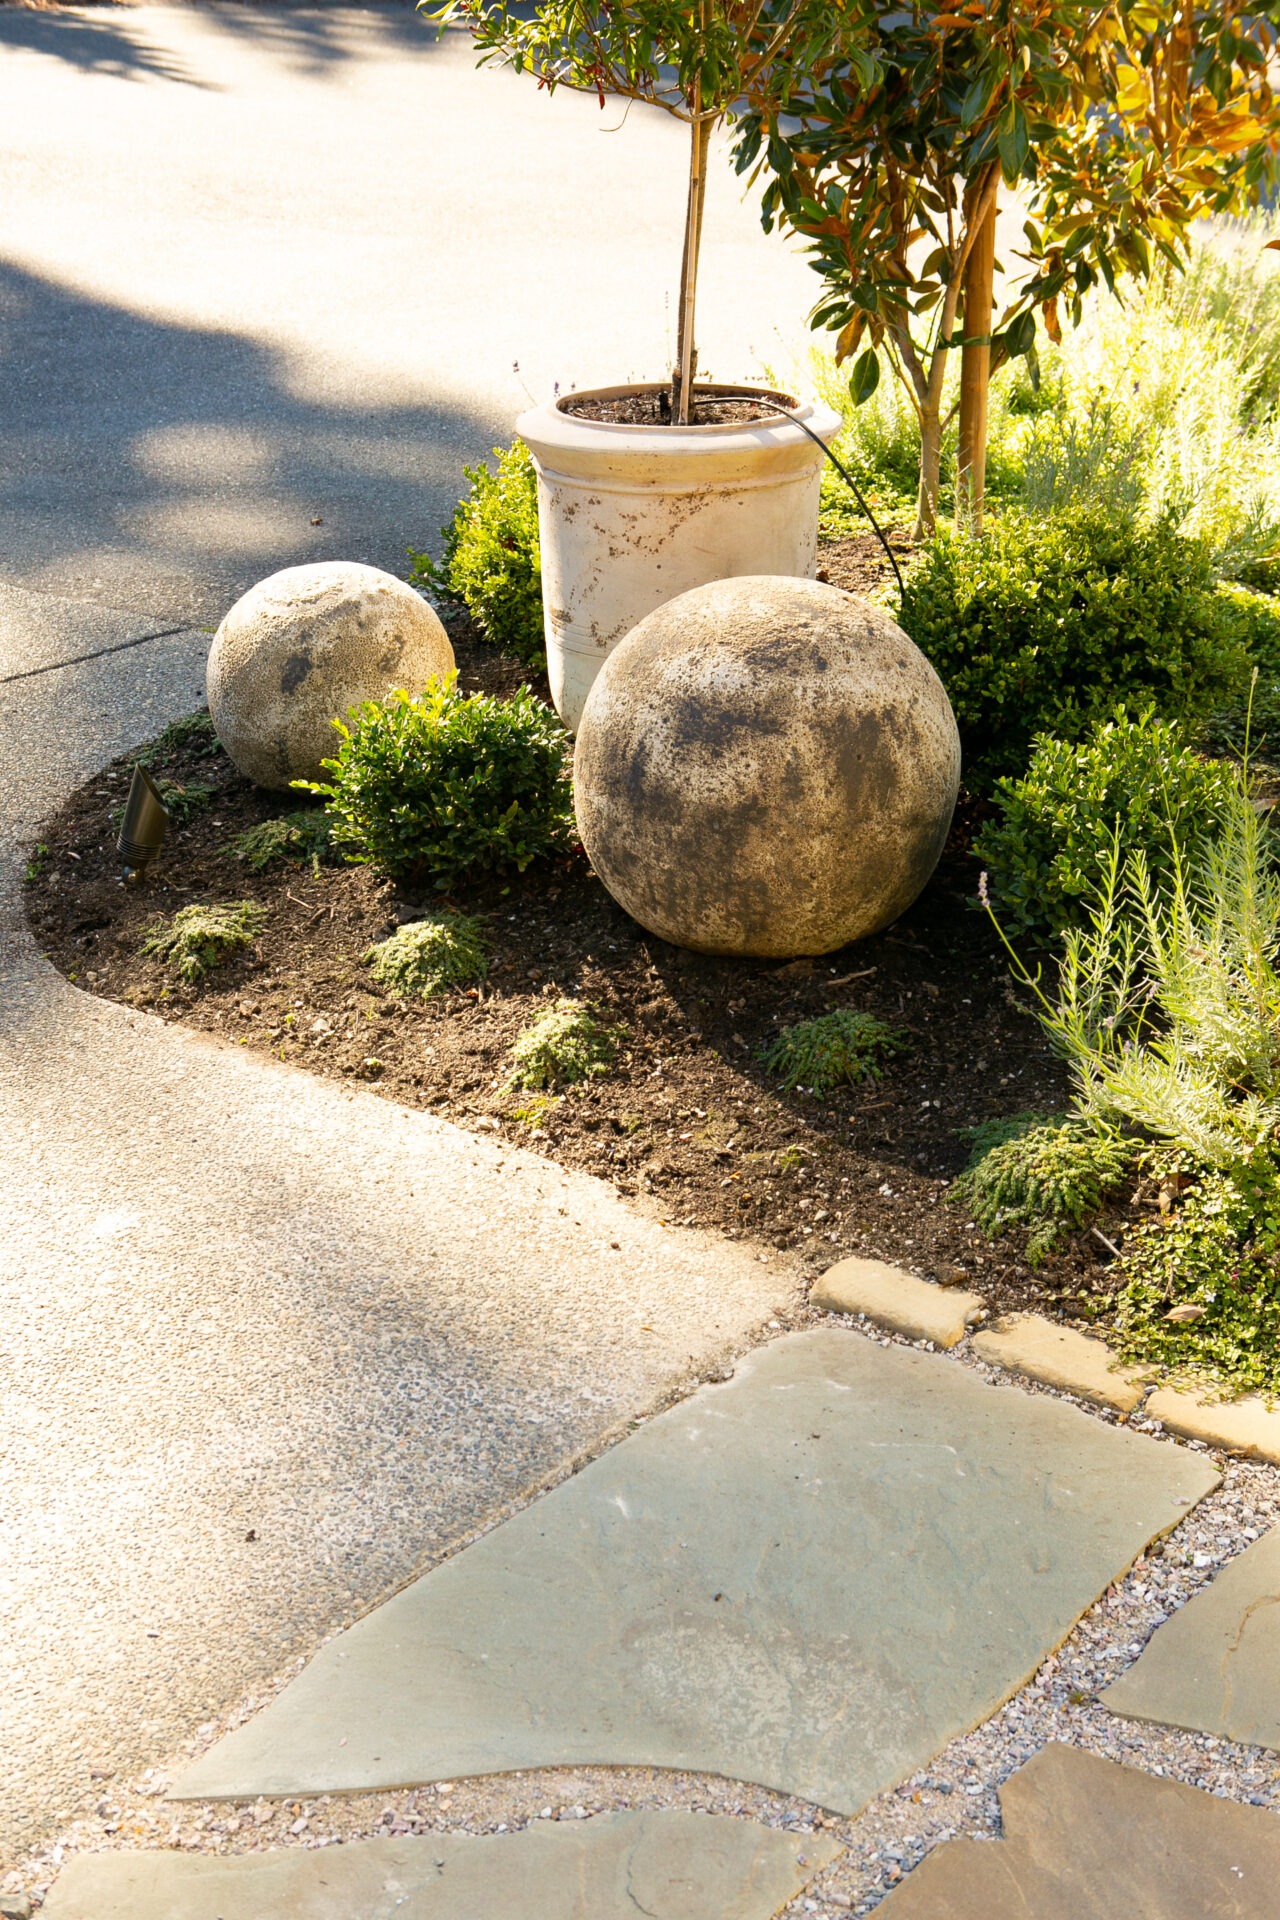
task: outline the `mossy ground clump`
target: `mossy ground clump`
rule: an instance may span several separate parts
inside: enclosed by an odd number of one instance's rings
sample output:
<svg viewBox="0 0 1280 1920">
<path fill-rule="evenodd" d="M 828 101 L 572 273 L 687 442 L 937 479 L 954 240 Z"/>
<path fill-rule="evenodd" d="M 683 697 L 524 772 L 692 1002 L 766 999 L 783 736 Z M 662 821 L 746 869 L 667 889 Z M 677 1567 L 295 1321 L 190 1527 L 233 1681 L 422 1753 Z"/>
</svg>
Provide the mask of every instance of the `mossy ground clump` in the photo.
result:
<svg viewBox="0 0 1280 1920">
<path fill-rule="evenodd" d="M 456 912 L 440 911 L 426 914 L 419 920 L 402 925 L 391 937 L 367 950 L 363 958 L 376 982 L 395 997 L 427 999 L 456 987 L 471 985 L 486 976 L 488 955 L 479 919 Z"/>
<path fill-rule="evenodd" d="M 172 824 L 176 826 L 184 825 L 211 805 L 219 789 L 206 783 L 194 782 L 185 784 L 161 780 L 158 785 L 162 800 Z"/>
<path fill-rule="evenodd" d="M 875 1016 L 855 1010 L 841 1008 L 784 1029 L 763 1056 L 766 1069 L 788 1092 L 800 1086 L 821 1097 L 841 1086 L 877 1079 L 887 1059 L 904 1048 L 903 1036 Z"/>
<path fill-rule="evenodd" d="M 1084 1225 L 1133 1169 L 1138 1151 L 1136 1143 L 1091 1121 L 1065 1116 L 1048 1117 L 1028 1113 L 975 1128 L 975 1151 L 966 1169 L 952 1187 L 952 1197 L 966 1206 L 982 1231 L 994 1237 L 1017 1226 L 1031 1229 L 1025 1253 L 1031 1266 L 1039 1265 L 1071 1228 Z"/>
<path fill-rule="evenodd" d="M 150 766 L 157 760 L 182 752 L 200 757 L 211 757 L 221 751 L 221 745 L 211 717 L 207 711 L 201 710 L 172 722 L 136 758 L 145 766 Z"/>
<path fill-rule="evenodd" d="M 230 850 L 234 856 L 255 871 L 262 871 L 279 860 L 288 860 L 296 864 L 319 863 L 331 857 L 330 819 L 322 809 L 303 809 L 263 821 L 234 838 Z"/>
<path fill-rule="evenodd" d="M 563 997 L 539 1015 L 520 1033 L 513 1050 L 513 1071 L 507 1086 L 513 1090 L 540 1092 L 562 1088 L 608 1072 L 616 1057 L 620 1038 L 619 1031 L 604 1024 L 589 1005 Z"/>
<path fill-rule="evenodd" d="M 252 902 L 245 901 L 228 904 L 193 904 L 180 910 L 170 920 L 153 923 L 141 945 L 141 952 L 159 959 L 187 983 L 194 983 L 213 970 L 238 950 L 251 947 L 266 917 L 263 908 Z"/>
<path fill-rule="evenodd" d="M 192 781 L 185 783 L 160 778 L 155 784 L 172 826 L 179 827 L 187 824 L 211 805 L 218 792 L 216 787 L 204 782 Z M 112 826 L 119 828 L 124 818 L 125 808 L 122 804 L 112 811 Z M 147 764 L 146 757 L 140 757 L 140 764 Z"/>
</svg>

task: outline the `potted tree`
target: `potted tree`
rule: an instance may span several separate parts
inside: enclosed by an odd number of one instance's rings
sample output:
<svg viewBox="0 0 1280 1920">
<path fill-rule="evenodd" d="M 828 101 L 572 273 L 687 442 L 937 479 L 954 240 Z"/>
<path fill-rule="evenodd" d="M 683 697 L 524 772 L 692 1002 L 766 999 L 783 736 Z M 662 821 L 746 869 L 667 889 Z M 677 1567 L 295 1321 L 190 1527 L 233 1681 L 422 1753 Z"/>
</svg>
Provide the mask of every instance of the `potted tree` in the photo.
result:
<svg viewBox="0 0 1280 1920">
<path fill-rule="evenodd" d="M 696 312 L 699 256 L 710 140 L 737 100 L 766 98 L 782 109 L 795 80 L 849 15 L 826 0 L 697 0 L 691 6 L 656 0 L 538 0 L 530 7 L 503 0 L 452 0 L 432 17 L 469 26 L 482 62 L 496 59 L 533 74 L 549 92 L 560 86 L 649 103 L 685 122 L 690 132 L 675 366 L 665 380 L 569 394 L 521 416 L 516 428 L 531 450 L 537 474 L 548 670 L 554 701 L 567 726 L 574 730 L 593 681 L 609 652 L 638 621 L 674 595 L 716 579 L 747 573 L 814 574 L 823 446 L 838 432 L 839 418 L 829 409 L 757 388 L 697 385 Z"/>
</svg>

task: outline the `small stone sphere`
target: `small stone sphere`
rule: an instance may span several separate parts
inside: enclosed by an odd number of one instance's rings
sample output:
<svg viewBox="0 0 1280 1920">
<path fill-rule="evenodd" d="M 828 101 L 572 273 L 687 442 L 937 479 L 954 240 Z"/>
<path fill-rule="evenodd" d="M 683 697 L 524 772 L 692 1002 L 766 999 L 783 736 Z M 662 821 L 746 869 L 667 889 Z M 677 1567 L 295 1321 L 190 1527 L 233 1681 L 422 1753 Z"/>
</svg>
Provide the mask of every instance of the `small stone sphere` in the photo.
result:
<svg viewBox="0 0 1280 1920">
<path fill-rule="evenodd" d="M 619 904 L 647 930 L 678 946 L 709 953 L 776 958 L 824 954 L 876 931 L 900 916 L 924 888 L 944 847 L 958 791 L 961 745 L 945 689 L 926 659 L 886 612 L 862 599 L 809 579 L 749 575 L 700 586 L 669 601 L 641 621 L 606 660 L 586 702 L 575 749 L 576 814 L 584 846 L 599 877 Z"/>
<path fill-rule="evenodd" d="M 452 671 L 455 657 L 445 629 L 433 609 L 404 582 L 372 566 L 345 562 L 325 562 L 284 569 L 256 584 L 228 612 L 215 634 L 207 668 L 207 696 L 211 717 L 224 748 L 241 773 L 261 787 L 284 790 L 295 780 L 322 780 L 321 760 L 334 756 L 340 742 L 331 722 L 362 701 L 384 699 L 396 690 L 421 693 L 430 677 Z"/>
</svg>

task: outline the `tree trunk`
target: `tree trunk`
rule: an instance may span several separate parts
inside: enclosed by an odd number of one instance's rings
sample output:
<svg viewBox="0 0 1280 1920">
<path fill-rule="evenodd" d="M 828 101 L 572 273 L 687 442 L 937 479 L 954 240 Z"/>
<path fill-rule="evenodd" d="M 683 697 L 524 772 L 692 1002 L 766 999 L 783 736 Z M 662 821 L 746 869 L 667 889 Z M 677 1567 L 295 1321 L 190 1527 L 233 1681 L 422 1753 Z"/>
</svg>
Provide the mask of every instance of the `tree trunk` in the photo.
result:
<svg viewBox="0 0 1280 1920">
<path fill-rule="evenodd" d="M 959 442 L 957 464 L 957 519 L 966 519 L 974 532 L 981 532 L 984 507 L 991 349 L 990 342 L 993 306 L 997 200 L 994 194 L 975 235 L 965 268 L 959 421 Z"/>
<path fill-rule="evenodd" d="M 940 398 L 932 398 L 921 407 L 919 414 L 921 442 L 917 514 L 913 537 L 917 542 L 931 537 L 936 528 L 939 488 L 942 427 Z"/>
<path fill-rule="evenodd" d="M 695 90 L 693 119 L 690 130 L 690 168 L 678 316 L 677 362 L 672 381 L 672 417 L 681 424 L 687 424 L 690 418 L 697 359 L 695 328 L 697 278 L 712 120 L 700 114 L 701 97 L 700 88 Z"/>
</svg>

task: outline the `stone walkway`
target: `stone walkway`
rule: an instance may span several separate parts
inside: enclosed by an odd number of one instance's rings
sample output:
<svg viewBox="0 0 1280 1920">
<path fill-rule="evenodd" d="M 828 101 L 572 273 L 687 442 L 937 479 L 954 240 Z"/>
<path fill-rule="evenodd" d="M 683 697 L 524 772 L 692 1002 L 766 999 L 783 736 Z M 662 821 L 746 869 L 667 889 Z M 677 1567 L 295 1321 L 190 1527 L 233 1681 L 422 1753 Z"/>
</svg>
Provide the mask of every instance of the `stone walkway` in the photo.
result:
<svg viewBox="0 0 1280 1920">
<path fill-rule="evenodd" d="M 1103 1699 L 1112 1711 L 1145 1720 L 1184 1727 L 1238 1742 L 1280 1750 L 1280 1530 L 1262 1537 L 1220 1574 L 1213 1584 L 1160 1627 L 1135 1665 L 1108 1689 Z"/>
<path fill-rule="evenodd" d="M 318 1852 L 282 1851 L 213 1863 L 174 1853 L 129 1853 L 81 1858 L 66 1869 L 44 1909 L 50 1920 L 225 1920 L 472 1920 L 634 1920 L 640 1914 L 670 1920 L 769 1920 L 839 1849 L 822 1837 L 803 1838 L 736 1820 L 679 1813 L 604 1814 L 582 1824 L 535 1826 L 503 1837 L 439 1836 L 429 1841 L 373 1840 Z"/>
<path fill-rule="evenodd" d="M 271 1706 L 178 1779 L 174 1794 L 197 1799 L 308 1795 L 526 1768 L 598 1763 L 639 1764 L 730 1775 L 848 1814 L 898 1782 L 1009 1697 L 1149 1540 L 1176 1524 L 1218 1479 L 1203 1459 L 1100 1424 L 1054 1400 L 989 1388 L 938 1356 L 882 1347 L 858 1334 L 827 1328 L 779 1339 L 741 1363 L 730 1385 L 705 1388 L 335 1639 Z"/>
<path fill-rule="evenodd" d="M 1186 1787 L 1058 1745 L 1048 1747 L 1000 1789 L 1004 1834 L 997 1845 L 962 1839 L 939 1849 L 883 1905 L 884 1920 L 1272 1920 L 1280 1874 L 1280 1822 L 1272 1814 L 1223 1802 Z"/>
</svg>

